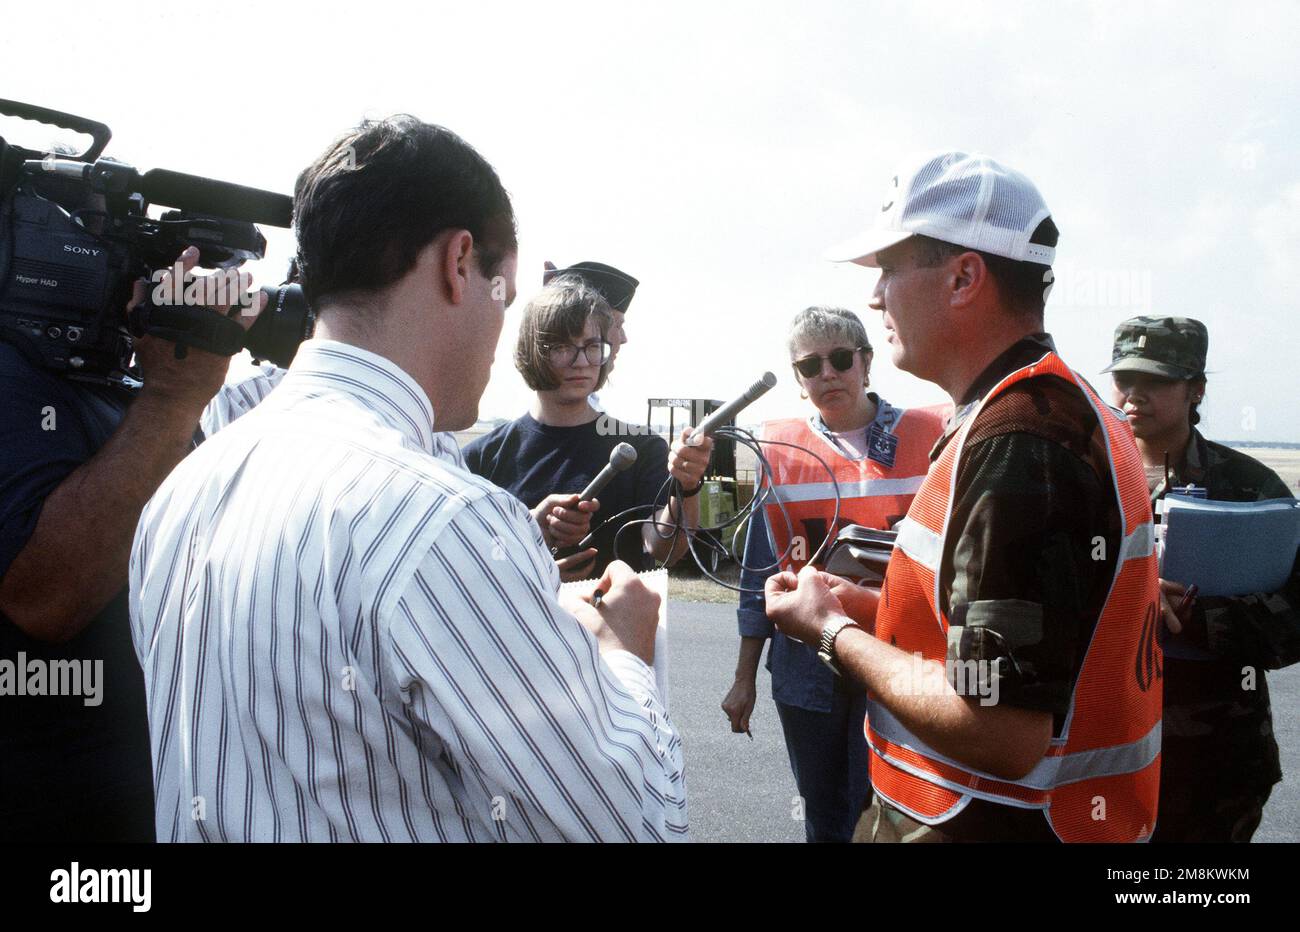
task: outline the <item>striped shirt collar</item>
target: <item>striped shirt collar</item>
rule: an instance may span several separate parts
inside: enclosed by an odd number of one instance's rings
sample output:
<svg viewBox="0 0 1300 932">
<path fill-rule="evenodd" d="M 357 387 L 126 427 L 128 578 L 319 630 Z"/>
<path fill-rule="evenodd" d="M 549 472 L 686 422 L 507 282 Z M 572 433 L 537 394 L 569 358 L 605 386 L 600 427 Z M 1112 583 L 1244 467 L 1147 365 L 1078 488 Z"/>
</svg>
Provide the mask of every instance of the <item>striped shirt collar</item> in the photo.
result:
<svg viewBox="0 0 1300 932">
<path fill-rule="evenodd" d="M 322 387 L 348 395 L 379 415 L 392 427 L 428 453 L 436 455 L 434 440 L 435 413 L 426 393 L 411 376 L 389 359 L 356 346 L 334 340 L 312 339 L 302 343 L 282 383 L 282 389 L 290 391 Z"/>
</svg>

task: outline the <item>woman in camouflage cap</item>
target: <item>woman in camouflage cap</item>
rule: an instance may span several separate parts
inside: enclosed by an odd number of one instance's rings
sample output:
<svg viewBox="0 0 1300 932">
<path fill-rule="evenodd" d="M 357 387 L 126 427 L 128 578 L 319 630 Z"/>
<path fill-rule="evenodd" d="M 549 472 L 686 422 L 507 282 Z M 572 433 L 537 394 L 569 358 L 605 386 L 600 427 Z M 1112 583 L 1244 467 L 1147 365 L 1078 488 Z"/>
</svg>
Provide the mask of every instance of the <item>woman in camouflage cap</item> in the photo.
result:
<svg viewBox="0 0 1300 932">
<path fill-rule="evenodd" d="M 1186 591 L 1177 583 L 1161 580 L 1166 623 L 1161 791 L 1154 841 L 1248 842 L 1261 821 L 1263 807 L 1281 773 L 1264 670 L 1281 668 L 1300 660 L 1300 561 L 1281 592 L 1185 599 Z M 1205 365 L 1209 334 L 1199 320 L 1175 317 L 1137 317 L 1118 325 L 1113 352 L 1114 403 L 1127 414 L 1147 471 L 1153 506 L 1172 488 L 1193 486 L 1210 500 L 1247 501 L 1292 497 L 1289 488 L 1272 470 L 1247 455 L 1205 439 L 1196 427 L 1206 384 Z"/>
</svg>

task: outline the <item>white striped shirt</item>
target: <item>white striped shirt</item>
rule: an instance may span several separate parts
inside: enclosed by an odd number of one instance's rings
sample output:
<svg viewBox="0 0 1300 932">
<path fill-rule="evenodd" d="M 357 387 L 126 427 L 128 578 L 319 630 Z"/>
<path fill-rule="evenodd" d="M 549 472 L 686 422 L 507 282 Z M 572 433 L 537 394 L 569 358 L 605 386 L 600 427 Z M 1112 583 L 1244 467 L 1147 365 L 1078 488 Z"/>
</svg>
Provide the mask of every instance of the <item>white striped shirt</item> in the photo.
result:
<svg viewBox="0 0 1300 932">
<path fill-rule="evenodd" d="M 282 380 L 287 370 L 268 363 L 256 363 L 242 354 L 233 358 L 223 386 L 205 408 L 200 419 L 200 432 L 204 438 L 210 437 L 261 403 Z M 454 434 L 449 432 L 434 432 L 432 454 L 464 468 L 464 458 Z"/>
<path fill-rule="evenodd" d="M 304 344 L 286 377 L 260 404 L 202 444 L 166 480 L 142 513 L 130 560 L 132 634 L 146 678 L 159 840 L 685 840 L 687 819 L 681 745 L 644 662 L 625 652 L 598 654 L 594 637 L 557 604 L 558 572 L 527 509 L 507 493 L 434 455 L 434 411 L 416 382 L 386 359 L 345 344 L 314 340 Z"/>
</svg>

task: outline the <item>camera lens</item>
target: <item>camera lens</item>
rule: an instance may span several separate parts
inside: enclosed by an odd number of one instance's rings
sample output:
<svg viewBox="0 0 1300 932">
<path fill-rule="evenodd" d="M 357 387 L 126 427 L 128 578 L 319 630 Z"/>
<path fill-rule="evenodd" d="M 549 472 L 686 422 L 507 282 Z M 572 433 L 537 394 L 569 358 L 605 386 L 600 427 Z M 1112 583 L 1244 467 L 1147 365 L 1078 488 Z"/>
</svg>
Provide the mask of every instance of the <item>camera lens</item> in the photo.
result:
<svg viewBox="0 0 1300 932">
<path fill-rule="evenodd" d="M 290 365 L 301 342 L 310 336 L 314 328 L 314 316 L 306 301 L 300 285 L 286 284 L 275 288 L 267 287 L 260 289 L 267 297 L 266 306 L 246 334 L 245 345 L 254 358 L 268 361 L 285 369 Z"/>
</svg>

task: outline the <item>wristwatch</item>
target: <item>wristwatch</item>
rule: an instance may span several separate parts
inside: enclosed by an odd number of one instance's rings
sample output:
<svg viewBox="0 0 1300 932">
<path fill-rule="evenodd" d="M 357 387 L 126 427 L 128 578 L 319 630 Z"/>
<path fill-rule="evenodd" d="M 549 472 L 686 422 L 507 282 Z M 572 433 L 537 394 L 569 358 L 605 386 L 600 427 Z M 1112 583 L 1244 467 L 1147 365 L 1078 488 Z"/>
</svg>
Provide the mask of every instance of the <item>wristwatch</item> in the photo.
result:
<svg viewBox="0 0 1300 932">
<path fill-rule="evenodd" d="M 834 652 L 834 644 L 837 637 L 845 627 L 861 627 L 848 617 L 833 618 L 825 624 L 821 633 L 818 649 L 818 656 L 837 676 L 842 674 L 835 661 Z"/>
<path fill-rule="evenodd" d="M 689 491 L 683 491 L 681 495 L 682 500 L 688 499 L 697 495 L 701 492 L 706 481 L 702 478 L 701 479 L 695 488 Z"/>
</svg>

